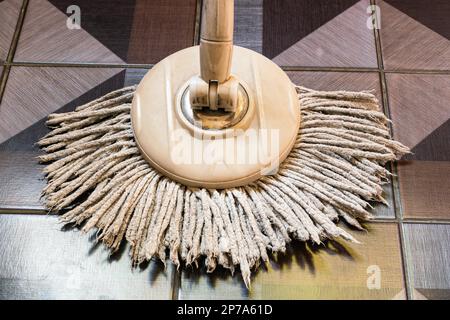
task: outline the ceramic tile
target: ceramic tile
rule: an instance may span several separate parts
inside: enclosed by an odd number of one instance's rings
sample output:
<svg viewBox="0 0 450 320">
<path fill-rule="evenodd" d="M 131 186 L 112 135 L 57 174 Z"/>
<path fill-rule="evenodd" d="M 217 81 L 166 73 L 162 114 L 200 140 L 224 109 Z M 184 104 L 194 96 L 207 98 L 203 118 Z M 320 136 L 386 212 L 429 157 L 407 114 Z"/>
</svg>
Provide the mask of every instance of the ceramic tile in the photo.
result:
<svg viewBox="0 0 450 320">
<path fill-rule="evenodd" d="M 394 137 L 411 148 L 412 154 L 405 156 L 403 161 L 398 166 L 400 191 L 404 216 L 414 218 L 446 219 L 450 218 L 450 200 L 448 196 L 450 189 L 449 181 L 450 145 L 448 137 L 450 133 L 450 107 L 448 103 L 450 96 L 450 75 L 391 74 L 387 74 L 390 112 L 392 117 Z"/>
<path fill-rule="evenodd" d="M 417 1 L 393 0 L 387 1 L 378 1 L 381 14 L 381 26 L 380 31 L 384 62 L 385 69 L 433 69 L 448 70 L 450 67 L 450 37 L 448 17 L 448 13 L 450 10 L 450 3 L 445 0 Z"/>
<path fill-rule="evenodd" d="M 58 222 L 56 216 L 36 215 L 20 215 L 0 214 L 0 288 L 0 299 L 158 299 L 171 299 L 173 274 L 175 268 L 169 266 L 165 269 L 163 263 L 153 262 L 146 266 L 133 270 L 127 255 L 128 248 L 123 246 L 118 253 L 110 257 L 108 252 L 100 245 L 95 242 L 95 234 L 86 235 L 76 230 L 64 228 Z"/>
<path fill-rule="evenodd" d="M 434 300 L 439 299 L 450 300 L 450 252 L 448 244 L 450 240 L 450 225 L 424 224 L 405 224 L 404 227 L 406 253 L 409 258 L 409 266 L 412 289 L 412 295 L 414 299 L 430 299 Z"/>
<path fill-rule="evenodd" d="M 19 16 L 19 14 L 22 4 L 22 0 L 5 0 L 0 2 L 0 63 L 4 62 L 6 59 L 9 51 L 13 36 Z"/>
<path fill-rule="evenodd" d="M 153 64 L 159 62 L 163 58 L 168 55 L 193 44 L 196 0 L 157 0 L 153 1 L 133 0 L 115 0 L 113 4 L 106 0 L 97 1 L 73 0 L 35 0 L 30 1 L 15 56 L 15 61 L 50 62 L 57 62 L 74 63 L 78 62 L 99 63 L 136 63 Z M 71 6 L 78 6 L 80 14 L 80 29 L 69 28 L 75 12 L 68 11 Z"/>
</svg>

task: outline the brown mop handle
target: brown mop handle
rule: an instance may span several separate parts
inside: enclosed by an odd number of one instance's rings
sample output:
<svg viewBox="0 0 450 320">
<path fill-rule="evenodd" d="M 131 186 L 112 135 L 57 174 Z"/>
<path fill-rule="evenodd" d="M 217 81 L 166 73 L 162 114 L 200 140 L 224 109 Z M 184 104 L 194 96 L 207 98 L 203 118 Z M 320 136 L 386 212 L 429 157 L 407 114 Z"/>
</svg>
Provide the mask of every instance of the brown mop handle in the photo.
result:
<svg viewBox="0 0 450 320">
<path fill-rule="evenodd" d="M 203 0 L 203 10 L 201 26 L 200 55 L 201 78 L 207 83 L 211 81 L 216 81 L 222 83 L 229 79 L 232 59 L 233 43 L 234 11 L 234 0 Z"/>
</svg>

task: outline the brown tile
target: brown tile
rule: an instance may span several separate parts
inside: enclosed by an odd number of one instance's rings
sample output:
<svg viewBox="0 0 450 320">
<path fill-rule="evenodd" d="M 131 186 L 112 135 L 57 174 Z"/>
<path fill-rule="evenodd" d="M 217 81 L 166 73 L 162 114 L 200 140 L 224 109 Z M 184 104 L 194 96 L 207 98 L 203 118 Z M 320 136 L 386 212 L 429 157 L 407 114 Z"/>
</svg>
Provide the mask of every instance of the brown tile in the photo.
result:
<svg viewBox="0 0 450 320">
<path fill-rule="evenodd" d="M 48 67 L 44 68 L 36 67 L 12 67 L 0 108 L 0 208 L 20 210 L 29 209 L 43 209 L 39 199 L 44 182 L 41 172 L 42 166 L 37 164 L 36 157 L 39 151 L 34 145 L 47 131 L 44 124 L 46 116 L 52 112 L 72 109 L 81 104 L 87 102 L 123 85 L 125 72 L 121 69 L 91 68 L 70 68 Z"/>
<path fill-rule="evenodd" d="M 371 223 L 369 227 L 369 232 L 354 232 L 354 236 L 363 243 L 358 245 L 339 242 L 331 243 L 318 247 L 305 246 L 301 243 L 295 243 L 290 251 L 285 255 L 270 263 L 266 270 L 260 270 L 252 279 L 252 288 L 248 293 L 240 280 L 238 272 L 233 278 L 229 275 L 197 275 L 191 272 L 183 272 L 179 295 L 179 299 L 338 299 L 404 299 L 405 295 L 402 266 L 397 225 L 393 223 Z M 367 282 L 371 283 L 373 269 L 381 276 L 380 289 L 368 289 Z"/>
<path fill-rule="evenodd" d="M 126 62 L 151 64 L 178 50 L 192 45 L 195 16 L 195 0 L 171 0 L 143 1 L 115 0 L 113 4 L 106 0 L 93 1 L 83 0 L 32 0 L 29 5 L 14 61 L 57 62 L 121 63 Z M 69 29 L 67 25 L 68 15 L 65 10 L 71 5 L 78 5 L 81 11 L 81 29 Z"/>
<path fill-rule="evenodd" d="M 123 246 L 118 253 L 109 258 L 109 252 L 100 245 L 95 243 L 95 234 L 86 235 L 76 230 L 64 228 L 57 222 L 57 218 L 53 216 L 37 215 L 20 215 L 0 214 L 0 288 L 0 299 L 159 299 L 171 299 L 172 281 L 175 268 L 168 266 L 166 270 L 160 262 L 152 262 L 145 268 L 132 270 L 127 254 L 128 248 Z"/>
<path fill-rule="evenodd" d="M 264 1 L 264 53 L 280 65 L 287 66 L 351 67 L 377 67 L 377 62 L 373 29 L 367 28 L 367 21 L 369 17 L 366 11 L 370 5 L 370 0 L 352 1 L 306 1 Z"/>
<path fill-rule="evenodd" d="M 22 4 L 22 0 L 5 0 L 0 2 L 0 63 L 6 60 L 11 43 L 19 15 L 19 12 Z"/>
<path fill-rule="evenodd" d="M 407 218 L 444 219 L 450 219 L 450 162 L 448 161 L 401 161 L 398 165 L 398 170 L 403 216 Z"/>
<path fill-rule="evenodd" d="M 0 129 L 0 144 L 61 107 L 75 98 L 122 71 L 122 69 L 88 68 L 42 68 L 12 67 L 10 71 L 6 88 L 1 106 Z"/>
<path fill-rule="evenodd" d="M 351 91 L 372 90 L 381 102 L 381 91 L 378 73 L 367 73 L 345 72 L 288 72 L 288 75 L 295 84 L 319 90 L 347 90 Z M 372 213 L 378 218 L 395 218 L 392 190 L 391 183 L 384 185 L 384 197 L 389 202 L 389 207 L 379 203 L 372 209 Z"/>
<path fill-rule="evenodd" d="M 377 67 L 375 44 L 373 32 L 365 26 L 368 16 L 366 12 L 370 0 L 235 0 L 235 44 L 249 48 L 263 54 L 281 65 L 290 66 L 367 67 Z"/>
<path fill-rule="evenodd" d="M 154 63 L 158 62 L 170 54 L 182 49 L 193 45 L 195 16 L 196 0 L 155 0 L 151 1 L 141 0 L 136 0 L 133 24 L 130 36 L 130 42 L 128 50 L 128 61 L 131 63 Z"/>
<path fill-rule="evenodd" d="M 356 0 L 265 0 L 264 5 L 263 53 L 268 57 L 272 59 L 299 41 L 312 33 L 331 20 L 336 17 L 359 1 Z"/>
<path fill-rule="evenodd" d="M 393 129 L 395 138 L 411 148 L 415 147 L 424 140 L 437 129 L 450 119 L 450 89 L 450 75 L 398 74 L 387 74 L 387 79 L 390 111 L 393 122 Z"/>
<path fill-rule="evenodd" d="M 421 218 L 425 217 L 438 219 L 443 218 L 449 218 L 450 200 L 448 196 L 450 189 L 448 178 L 450 171 L 450 143 L 448 137 L 450 133 L 450 106 L 448 102 L 450 98 L 450 76 L 444 75 L 396 74 L 387 74 L 387 78 L 390 112 L 392 117 L 394 137 L 411 148 L 412 153 L 403 158 L 411 161 L 398 164 L 399 184 L 404 217 Z"/>
<path fill-rule="evenodd" d="M 450 241 L 450 225 L 446 224 L 441 225 L 433 224 L 404 224 L 404 231 L 406 252 L 410 274 L 411 284 L 413 288 L 412 293 L 414 299 L 450 299 L 450 251 L 448 245 Z"/>
<path fill-rule="evenodd" d="M 381 27 L 380 31 L 384 62 L 385 69 L 450 69 L 450 41 L 448 37 L 448 12 L 450 4 L 445 0 L 436 0 L 424 2 L 418 1 L 407 1 L 391 0 L 386 2 L 378 1 L 381 11 Z M 439 12 L 438 14 L 432 12 Z"/>
<path fill-rule="evenodd" d="M 97 0 L 93 1 L 85 0 L 49 0 L 47 1 L 67 16 L 72 15 L 67 13 L 68 7 L 72 5 L 78 5 L 81 11 L 81 26 L 84 30 L 123 60 L 126 60 L 129 40 L 133 22 L 133 18 L 135 10 L 135 0 Z"/>
<path fill-rule="evenodd" d="M 429 28 L 450 40 L 450 21 L 448 18 L 448 14 L 450 11 L 450 2 L 446 0 L 429 0 L 425 1 L 397 0 L 386 0 L 386 2 Z"/>
<path fill-rule="evenodd" d="M 121 63 L 124 61 L 83 29 L 68 29 L 67 24 L 68 17 L 62 12 L 46 0 L 35 0 L 29 2 L 27 11 L 14 58 L 15 61 L 50 62 L 87 62 L 110 63 Z M 81 18 L 84 14 L 81 10 Z"/>
</svg>

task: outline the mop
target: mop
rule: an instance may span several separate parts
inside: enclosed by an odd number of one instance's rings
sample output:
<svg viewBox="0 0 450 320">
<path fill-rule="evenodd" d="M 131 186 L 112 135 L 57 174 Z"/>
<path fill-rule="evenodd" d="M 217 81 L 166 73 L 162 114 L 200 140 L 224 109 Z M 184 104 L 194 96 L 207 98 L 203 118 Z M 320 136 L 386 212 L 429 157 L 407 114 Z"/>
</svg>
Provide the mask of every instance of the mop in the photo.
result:
<svg viewBox="0 0 450 320">
<path fill-rule="evenodd" d="M 205 264 L 208 273 L 221 266 L 234 272 L 238 267 L 245 283 L 249 287 L 252 272 L 262 263 L 267 263 L 272 254 L 285 251 L 291 240 L 310 241 L 319 245 L 327 240 L 340 238 L 353 242 L 359 241 L 337 224 L 340 220 L 357 229 L 364 229 L 359 222 L 371 220 L 370 203 L 384 202 L 382 184 L 388 181 L 391 175 L 384 165 L 409 152 L 408 148 L 391 139 L 386 116 L 381 111 L 376 97 L 371 92 L 319 91 L 293 85 L 285 73 L 274 63 L 258 53 L 233 45 L 233 0 L 204 0 L 200 45 L 182 50 L 167 57 L 152 68 L 138 85 L 117 90 L 66 113 L 50 114 L 46 123 L 52 130 L 37 143 L 45 152 L 38 160 L 48 165 L 43 169 L 48 182 L 42 193 L 49 211 L 61 213 L 63 223 L 80 225 L 83 231 L 97 230 L 97 240 L 102 242 L 114 253 L 126 239 L 130 246 L 130 255 L 134 266 L 153 258 L 170 259 L 176 266 Z"/>
</svg>

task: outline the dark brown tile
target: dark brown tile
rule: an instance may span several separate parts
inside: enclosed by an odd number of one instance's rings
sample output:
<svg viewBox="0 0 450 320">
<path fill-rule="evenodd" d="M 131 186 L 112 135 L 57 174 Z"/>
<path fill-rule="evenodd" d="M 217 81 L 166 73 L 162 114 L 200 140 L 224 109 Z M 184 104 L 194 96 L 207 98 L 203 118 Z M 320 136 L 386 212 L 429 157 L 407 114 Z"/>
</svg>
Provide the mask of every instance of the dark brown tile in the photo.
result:
<svg viewBox="0 0 450 320">
<path fill-rule="evenodd" d="M 354 236 L 364 244 L 357 245 L 340 242 L 328 243 L 320 247 L 307 245 L 300 243 L 295 243 L 292 249 L 284 255 L 279 255 L 277 260 L 270 263 L 266 269 L 262 268 L 252 278 L 252 287 L 250 291 L 246 291 L 238 273 L 233 277 L 224 273 L 217 275 L 208 275 L 187 271 L 183 271 L 179 299 L 404 299 L 405 295 L 398 229 L 395 223 L 371 223 L 369 227 L 369 232 L 354 232 Z M 380 275 L 379 289 L 373 281 Z"/>
<path fill-rule="evenodd" d="M 196 0 L 155 0 L 151 1 L 143 0 L 136 0 L 135 9 L 128 50 L 128 62 L 133 63 L 157 63 L 168 55 L 184 48 L 192 46 L 194 42 L 194 31 Z"/>
<path fill-rule="evenodd" d="M 424 224 L 404 224 L 404 231 L 406 252 L 410 272 L 411 284 L 413 288 L 412 295 L 414 299 L 450 299 L 450 251 L 448 245 L 450 241 L 450 225 Z"/>
<path fill-rule="evenodd" d="M 75 1 L 67 0 L 32 0 L 29 5 L 14 61 L 53 62 L 61 62 L 74 63 L 78 62 L 101 63 L 124 63 L 122 62 L 152 64 L 157 62 L 166 56 L 176 51 L 192 45 L 194 28 L 196 0 L 178 0 L 174 1 L 164 0 L 151 1 L 131 0 L 115 0 L 113 4 L 108 0 L 93 1 L 79 0 Z M 68 16 L 66 12 L 69 5 L 76 5 L 80 8 L 81 16 L 81 29 L 68 29 L 67 24 Z"/>
<path fill-rule="evenodd" d="M 166 268 L 159 262 L 153 262 L 145 267 L 132 270 L 127 254 L 128 248 L 124 245 L 118 253 L 110 257 L 108 252 L 99 244 L 95 242 L 95 234 L 86 235 L 76 230 L 64 228 L 57 222 L 57 218 L 53 216 L 37 215 L 20 215 L 0 214 L 0 283 L 0 299 L 159 299 L 171 299 L 173 273 L 177 271 L 171 265 Z"/>
<path fill-rule="evenodd" d="M 41 172 L 42 168 L 35 159 L 39 152 L 34 145 L 47 131 L 44 124 L 45 118 L 49 113 L 57 111 L 70 110 L 83 103 L 87 102 L 123 85 L 126 72 L 121 69 L 90 68 L 26 67 L 12 67 L 0 108 L 0 135 L 1 139 L 0 150 L 0 208 L 21 210 L 32 209 L 43 209 L 39 199 L 44 182 Z"/>
<path fill-rule="evenodd" d="M 444 219 L 450 219 L 450 178 L 450 161 L 401 161 L 398 165 L 398 172 L 403 215 L 406 218 Z"/>
<path fill-rule="evenodd" d="M 386 2 L 378 1 L 381 11 L 381 27 L 380 31 L 384 62 L 385 69 L 450 69 L 450 49 L 448 13 L 450 9 L 450 3 L 445 0 L 418 1 L 390 0 Z"/>
<path fill-rule="evenodd" d="M 19 15 L 19 12 L 22 4 L 22 0 L 5 0 L 0 2 L 0 63 L 6 60 L 11 43 Z"/>
<path fill-rule="evenodd" d="M 309 0 L 275 1 L 269 0 L 264 2 L 264 22 L 263 53 L 274 60 L 278 64 L 286 66 L 352 67 L 377 67 L 375 43 L 373 30 L 367 27 L 367 21 L 369 17 L 366 11 L 370 5 L 370 0 L 355 1 L 351 0 Z"/>
<path fill-rule="evenodd" d="M 295 84 L 319 90 L 345 90 L 352 91 L 373 90 L 382 105 L 380 82 L 378 73 L 367 73 L 345 72 L 288 72 L 288 75 Z M 378 204 L 371 210 L 375 217 L 380 218 L 395 218 L 391 183 L 384 185 L 384 196 L 389 204 L 389 206 Z"/>
</svg>

